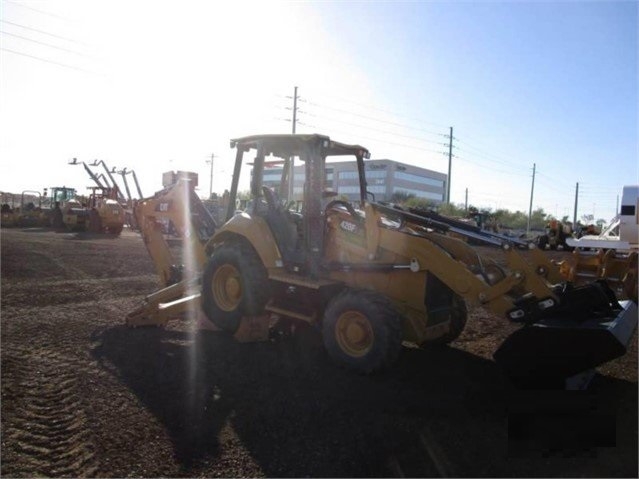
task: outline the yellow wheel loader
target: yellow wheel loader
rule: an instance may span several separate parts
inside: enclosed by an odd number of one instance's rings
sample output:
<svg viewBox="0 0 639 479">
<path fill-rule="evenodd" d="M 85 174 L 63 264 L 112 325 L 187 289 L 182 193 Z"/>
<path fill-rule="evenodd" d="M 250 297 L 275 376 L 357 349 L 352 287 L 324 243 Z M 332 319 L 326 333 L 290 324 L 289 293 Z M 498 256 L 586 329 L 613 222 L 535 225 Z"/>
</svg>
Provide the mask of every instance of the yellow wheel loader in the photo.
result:
<svg viewBox="0 0 639 479">
<path fill-rule="evenodd" d="M 91 232 L 98 233 L 106 233 L 118 235 L 122 232 L 125 221 L 125 211 L 121 204 L 116 200 L 117 196 L 117 190 L 111 188 L 99 187 L 91 187 L 92 192 L 89 197 L 88 208 L 88 219 L 86 229 Z"/>
<path fill-rule="evenodd" d="M 596 282 L 578 287 L 561 281 L 557 268 L 537 249 L 530 250 L 532 264 L 512 247 L 504 245 L 507 269 L 482 256 L 467 243 L 442 233 L 440 222 L 374 201 L 367 189 L 365 161 L 370 155 L 362 146 L 342 144 L 321 135 L 260 135 L 231 140 L 231 147 L 237 150 L 226 223 L 218 227 L 204 216 L 188 181 L 180 182 L 137 205 L 136 214 L 144 238 L 166 288 L 147 297 L 145 303 L 126 318 L 129 325 L 162 324 L 184 312 L 202 310 L 219 329 L 235 335 L 260 321 L 269 326 L 306 322 L 321 328 L 324 344 L 331 358 L 355 371 L 367 373 L 382 369 L 395 362 L 404 341 L 416 344 L 447 343 L 457 338 L 465 326 L 468 307 L 481 307 L 522 325 L 493 355 L 513 382 L 540 387 L 564 385 L 567 379 L 624 354 L 637 323 L 637 306 L 631 301 L 618 302 L 606 283 Z M 301 213 L 290 212 L 274 191 L 263 185 L 264 164 L 271 156 L 289 162 L 294 156 L 305 165 L 304 196 Z M 324 188 L 326 162 L 347 156 L 356 159 L 361 200 L 354 204 L 340 199 Z M 158 227 L 161 218 L 170 218 L 191 253 L 191 273 L 180 277 Z M 241 168 L 248 152 L 252 163 L 251 199 L 245 212 L 234 212 Z M 282 185 L 290 182 L 284 167 Z"/>
</svg>

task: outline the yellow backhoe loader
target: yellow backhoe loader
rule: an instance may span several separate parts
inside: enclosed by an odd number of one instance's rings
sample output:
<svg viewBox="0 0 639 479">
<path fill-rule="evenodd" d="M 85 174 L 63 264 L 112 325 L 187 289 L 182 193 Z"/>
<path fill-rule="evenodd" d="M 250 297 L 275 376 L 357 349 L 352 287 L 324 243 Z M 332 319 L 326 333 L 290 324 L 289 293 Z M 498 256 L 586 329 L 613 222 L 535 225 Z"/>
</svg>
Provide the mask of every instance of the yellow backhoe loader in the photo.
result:
<svg viewBox="0 0 639 479">
<path fill-rule="evenodd" d="M 231 140 L 231 147 L 237 150 L 226 223 L 217 227 L 185 179 L 139 203 L 135 212 L 142 234 L 165 288 L 147 297 L 143 305 L 126 318 L 130 326 L 161 325 L 187 311 L 201 311 L 221 330 L 238 335 L 244 330 L 261 338 L 259 325 L 274 326 L 302 321 L 321 327 L 325 348 L 334 361 L 365 374 L 387 367 L 396 359 L 405 340 L 420 346 L 435 343 L 447 343 L 458 337 L 466 324 L 468 307 L 481 307 L 522 325 L 493 355 L 513 382 L 534 387 L 562 387 L 569 378 L 624 354 L 637 323 L 637 306 L 631 301 L 619 301 L 603 281 L 577 287 L 562 281 L 558 270 L 541 251 L 533 248 L 528 262 L 512 246 L 504 245 L 508 268 L 501 267 L 464 242 L 442 233 L 438 221 L 370 200 L 364 171 L 369 152 L 361 146 L 339 143 L 321 135 L 260 135 Z M 305 181 L 302 213 L 290 212 L 274 191 L 262 184 L 265 160 L 271 156 L 288 161 L 294 156 L 305 165 Z M 335 193 L 324 189 L 326 161 L 350 155 L 357 161 L 360 198 L 355 204 L 335 198 Z M 185 269 L 176 268 L 159 226 L 168 217 L 184 240 Z M 252 153 L 251 199 L 245 212 L 234 212 L 241 168 L 247 153 Z M 282 184 L 288 184 L 287 168 L 283 168 Z"/>
</svg>

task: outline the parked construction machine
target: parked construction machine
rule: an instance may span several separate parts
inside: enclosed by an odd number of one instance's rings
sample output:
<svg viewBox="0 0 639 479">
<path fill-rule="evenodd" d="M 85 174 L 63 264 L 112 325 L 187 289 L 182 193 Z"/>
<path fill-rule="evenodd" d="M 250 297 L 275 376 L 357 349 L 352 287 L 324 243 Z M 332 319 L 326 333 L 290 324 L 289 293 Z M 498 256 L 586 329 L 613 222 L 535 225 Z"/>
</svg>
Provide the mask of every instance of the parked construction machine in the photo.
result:
<svg viewBox="0 0 639 479">
<path fill-rule="evenodd" d="M 46 217 L 43 208 L 42 194 L 38 191 L 26 190 L 20 194 L 20 205 L 16 207 L 12 207 L 9 203 L 3 202 L 1 210 L 1 225 L 5 227 L 11 226 L 24 227 L 46 226 Z"/>
<path fill-rule="evenodd" d="M 85 204 L 78 204 L 72 201 L 71 207 L 63 208 L 65 211 L 64 224 L 73 225 L 74 229 L 87 231 L 95 233 L 108 233 L 118 235 L 122 232 L 126 219 L 125 207 L 127 203 L 114 178 L 115 168 L 109 169 L 103 160 L 96 160 L 88 166 L 87 163 L 78 161 L 76 157 L 69 162 L 70 165 L 82 165 L 95 185 L 88 188 L 91 192 Z M 105 173 L 99 175 L 92 171 L 89 166 L 97 167 L 103 165 Z M 127 172 L 122 172 L 123 179 Z M 130 193 L 127 184 L 127 193 Z"/>
<path fill-rule="evenodd" d="M 625 295 L 637 302 L 638 292 L 639 222 L 639 185 L 634 185 L 623 186 L 620 212 L 600 234 L 587 234 L 579 238 L 567 238 L 566 242 L 574 250 L 573 254 L 560 264 L 562 275 L 570 281 L 575 282 L 584 279 L 603 279 Z"/>
<path fill-rule="evenodd" d="M 246 338 L 265 339 L 269 329 L 304 322 L 321 328 L 325 348 L 335 361 L 364 374 L 392 365 L 405 341 L 420 346 L 449 343 L 459 336 L 467 322 L 468 307 L 482 307 L 522 326 L 502 344 L 493 356 L 513 382 L 532 387 L 562 387 L 568 379 L 624 354 L 637 324 L 637 306 L 631 301 L 619 301 L 603 281 L 577 287 L 561 280 L 557 269 L 539 249 L 531 248 L 528 261 L 510 244 L 503 245 L 508 267 L 502 267 L 465 242 L 442 233 L 443 225 L 435 220 L 371 200 L 366 186 L 365 161 L 370 155 L 364 147 L 340 143 L 322 135 L 260 135 L 231 140 L 236 156 L 226 223 L 217 227 L 186 178 L 140 202 L 135 211 L 146 246 L 156 265 L 164 288 L 146 297 L 144 304 L 126 317 L 129 326 L 160 325 L 189 311 L 202 312 L 221 330 Z M 262 184 L 265 160 L 271 156 L 288 162 L 293 156 L 305 164 L 304 202 L 301 213 L 289 211 L 277 193 Z M 325 162 L 348 156 L 355 157 L 358 169 L 360 200 L 354 204 L 335 197 L 336 193 L 324 189 Z M 245 212 L 234 212 L 241 168 L 247 154 L 252 153 L 251 199 Z M 161 219 L 169 217 L 183 239 L 184 267 L 178 267 L 161 233 Z M 282 185 L 290 180 L 284 167 Z"/>
<path fill-rule="evenodd" d="M 552 218 L 547 224 L 545 228 L 545 233 L 537 237 L 536 241 L 539 248 L 543 250 L 547 247 L 554 251 L 560 248 L 566 251 L 571 251 L 574 249 L 567 244 L 567 239 L 572 237 L 572 229 L 571 225 L 563 223 L 556 219 Z"/>
</svg>

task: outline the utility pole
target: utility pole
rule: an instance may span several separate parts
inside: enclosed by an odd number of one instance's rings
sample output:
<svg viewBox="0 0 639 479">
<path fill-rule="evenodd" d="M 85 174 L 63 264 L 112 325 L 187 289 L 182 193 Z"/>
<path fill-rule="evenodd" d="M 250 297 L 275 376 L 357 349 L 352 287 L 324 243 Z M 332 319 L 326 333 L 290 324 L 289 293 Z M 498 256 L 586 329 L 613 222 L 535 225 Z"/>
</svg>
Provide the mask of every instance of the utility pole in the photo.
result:
<svg viewBox="0 0 639 479">
<path fill-rule="evenodd" d="M 292 129 L 292 134 L 296 134 L 296 122 L 297 102 L 297 92 L 298 88 L 296 85 L 294 88 L 293 104 L 293 108 Z"/>
<path fill-rule="evenodd" d="M 468 212 L 468 188 L 466 188 L 465 191 L 465 211 Z"/>
<path fill-rule="evenodd" d="M 530 230 L 530 226 L 531 220 L 532 210 L 534 191 L 535 176 L 536 170 L 536 165 L 534 162 L 533 167 L 532 181 L 531 192 L 529 210 L 528 220 L 527 225 L 527 235 L 529 234 Z"/>
<path fill-rule="evenodd" d="M 213 187 L 212 188 L 213 176 L 213 168 L 214 158 L 215 156 L 213 152 L 211 155 L 211 159 L 206 161 L 208 162 L 206 163 L 210 163 L 210 190 L 209 199 L 213 198 L 212 197 L 212 193 Z"/>
<path fill-rule="evenodd" d="M 293 200 L 294 190 L 294 157 L 290 157 L 288 163 L 288 171 L 287 173 L 289 185 L 288 186 L 288 201 Z M 298 87 L 296 85 L 294 88 L 292 118 L 292 134 L 296 134 L 296 120 L 298 91 Z"/>
<path fill-rule="evenodd" d="M 576 230 L 577 224 L 577 218 L 578 202 L 579 186 L 579 182 L 576 183 L 575 199 L 574 208 L 573 225 L 573 229 Z"/>
<path fill-rule="evenodd" d="M 452 159 L 453 137 L 453 128 L 451 125 L 450 129 L 449 146 L 449 152 L 448 159 L 449 157 L 448 169 L 447 186 L 446 199 L 446 203 L 450 204 L 450 191 L 451 179 Z"/>
</svg>

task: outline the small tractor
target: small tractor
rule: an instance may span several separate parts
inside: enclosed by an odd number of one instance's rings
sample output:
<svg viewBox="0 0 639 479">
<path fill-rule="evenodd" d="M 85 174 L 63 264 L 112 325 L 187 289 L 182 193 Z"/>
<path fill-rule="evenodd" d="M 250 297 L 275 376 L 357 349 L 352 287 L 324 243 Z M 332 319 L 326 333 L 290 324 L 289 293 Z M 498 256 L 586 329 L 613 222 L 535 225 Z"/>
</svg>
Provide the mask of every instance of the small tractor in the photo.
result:
<svg viewBox="0 0 639 479">
<path fill-rule="evenodd" d="M 32 227 L 47 226 L 46 215 L 46 211 L 43 207 L 42 194 L 38 191 L 24 190 L 21 195 L 20 206 L 14 208 L 5 202 L 1 206 L 1 225 L 7 227 L 13 226 L 22 227 Z"/>
<path fill-rule="evenodd" d="M 51 226 L 55 228 L 64 228 L 71 231 L 86 231 L 100 233 L 120 234 L 124 225 L 124 208 L 113 198 L 114 193 L 110 188 L 90 187 L 92 191 L 87 200 L 77 197 L 75 189 L 64 187 L 51 187 L 51 200 L 53 207 L 49 213 Z"/>
<path fill-rule="evenodd" d="M 562 281 L 557 268 L 534 246 L 529 252 L 532 264 L 512 247 L 504 245 L 508 268 L 480 255 L 469 244 L 440 232 L 441 224 L 432 219 L 377 202 L 367 190 L 364 161 L 370 156 L 365 147 L 340 143 L 322 135 L 259 135 L 230 140 L 236 156 L 226 223 L 217 226 L 186 179 L 140 202 L 134 211 L 146 245 L 165 287 L 146 297 L 144 304 L 126 317 L 129 326 L 160 325 L 187 312 L 202 312 L 221 330 L 237 336 L 245 332 L 254 339 L 268 337 L 268 329 L 306 323 L 320 328 L 325 348 L 333 360 L 357 372 L 368 373 L 386 368 L 395 362 L 405 341 L 421 347 L 449 343 L 462 334 L 470 307 L 481 307 L 522 325 L 493 355 L 514 383 L 537 387 L 563 387 L 569 379 L 624 354 L 637 324 L 637 305 L 631 301 L 619 301 L 603 281 L 577 287 Z M 306 178 L 301 213 L 290 211 L 274 190 L 263 185 L 264 164 L 271 156 L 288 162 L 294 157 L 304 164 Z M 336 198 L 335 192 L 324 189 L 326 161 L 351 156 L 357 162 L 360 198 L 356 204 Z M 184 268 L 176 265 L 160 229 L 161 220 L 169 218 L 185 242 Z M 252 153 L 251 199 L 245 211 L 236 213 L 235 204 L 242 165 L 248 152 Z M 280 180 L 285 186 L 290 180 L 285 166 Z"/>
<path fill-rule="evenodd" d="M 572 227 L 568 224 L 563 224 L 559 221 L 553 218 L 547 224 L 545 230 L 545 234 L 538 236 L 536 241 L 538 246 L 541 250 L 545 250 L 547 246 L 552 250 L 556 250 L 560 247 L 565 251 L 571 251 L 574 249 L 568 245 L 566 241 L 567 239 L 572 237 Z"/>
<path fill-rule="evenodd" d="M 92 192 L 89 197 L 88 208 L 88 218 L 87 231 L 95 233 L 108 233 L 118 235 L 122 232 L 125 221 L 125 211 L 121 204 L 117 201 L 114 189 L 109 188 L 91 187 Z"/>
</svg>

